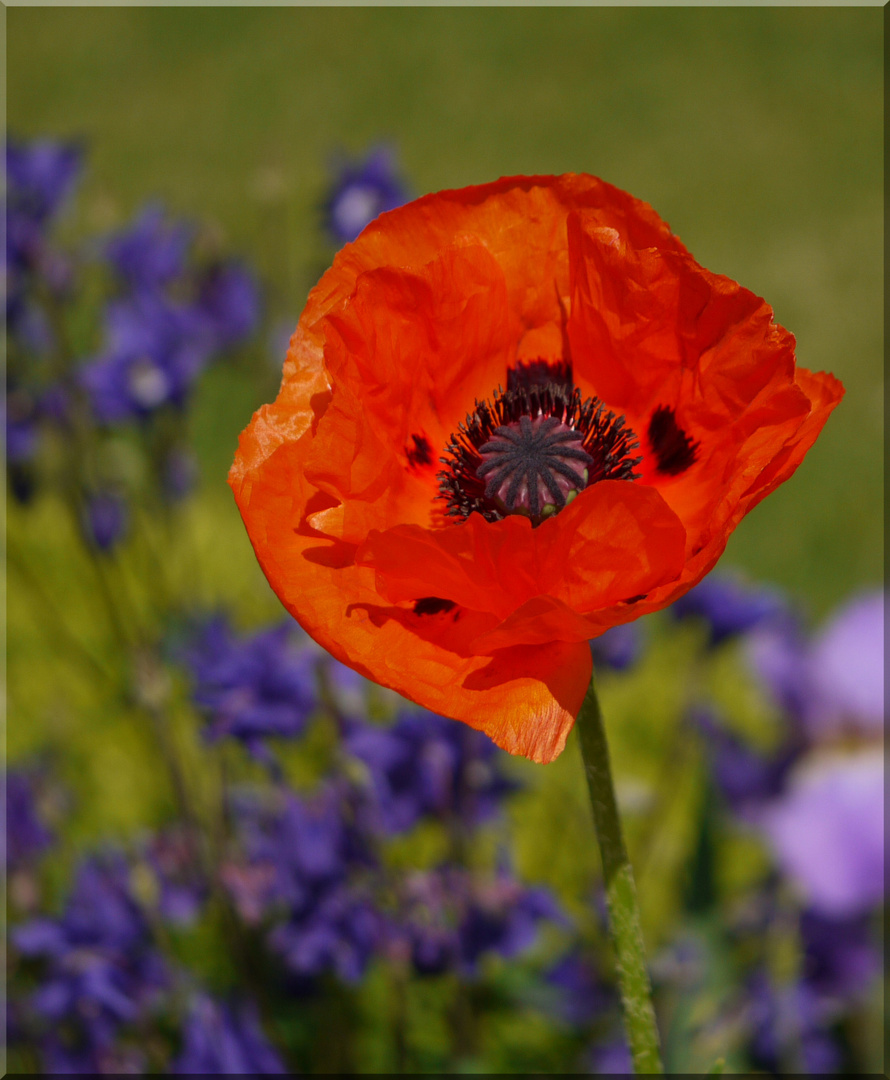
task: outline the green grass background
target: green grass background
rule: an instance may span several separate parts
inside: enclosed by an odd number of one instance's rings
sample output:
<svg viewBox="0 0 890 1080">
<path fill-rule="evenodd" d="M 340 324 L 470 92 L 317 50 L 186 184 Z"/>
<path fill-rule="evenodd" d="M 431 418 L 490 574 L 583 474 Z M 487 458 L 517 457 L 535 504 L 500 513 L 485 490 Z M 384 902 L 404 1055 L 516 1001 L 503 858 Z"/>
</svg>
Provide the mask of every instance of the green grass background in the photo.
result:
<svg viewBox="0 0 890 1080">
<path fill-rule="evenodd" d="M 416 194 L 521 173 L 592 172 L 652 203 L 704 266 L 735 278 L 770 301 L 780 322 L 796 334 L 801 365 L 834 371 L 847 386 L 847 396 L 795 477 L 744 521 L 731 541 L 725 561 L 788 587 L 820 616 L 855 588 L 880 581 L 882 569 L 882 21 L 880 9 L 408 8 L 71 8 L 8 10 L 8 123 L 15 135 L 83 136 L 89 144 L 89 171 L 79 199 L 85 225 L 121 220 L 150 195 L 162 197 L 175 211 L 215 221 L 228 241 L 271 275 L 281 307 L 297 318 L 312 280 L 304 267 L 318 263 L 317 212 L 332 148 L 359 151 L 383 137 L 393 141 Z M 240 430 L 259 402 L 252 384 L 219 370 L 206 385 L 195 422 L 210 488 L 227 500 L 222 481 Z M 250 553 L 239 530 L 231 533 L 246 563 Z"/>
</svg>

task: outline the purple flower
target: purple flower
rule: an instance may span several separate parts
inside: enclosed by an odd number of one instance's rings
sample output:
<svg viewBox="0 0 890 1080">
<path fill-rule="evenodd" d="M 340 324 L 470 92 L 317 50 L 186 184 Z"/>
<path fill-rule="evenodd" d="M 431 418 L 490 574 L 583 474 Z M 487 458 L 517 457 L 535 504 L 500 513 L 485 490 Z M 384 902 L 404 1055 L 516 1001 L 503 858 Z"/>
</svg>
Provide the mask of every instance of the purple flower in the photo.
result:
<svg viewBox="0 0 890 1080">
<path fill-rule="evenodd" d="M 793 624 L 786 622 L 756 631 L 747 644 L 747 653 L 754 670 L 781 706 L 802 724 L 811 738 L 820 741 L 850 732 L 874 737 L 882 732 L 884 716 L 884 593 L 880 589 L 857 596 L 843 607 L 809 640 Z"/>
<path fill-rule="evenodd" d="M 158 912 L 163 919 L 176 925 L 189 926 L 197 919 L 205 900 L 207 891 L 197 872 L 193 842 L 185 832 L 173 828 L 152 836 L 146 845 L 145 858 L 153 871 L 159 887 Z"/>
<path fill-rule="evenodd" d="M 826 1016 L 811 988 L 806 982 L 797 982 L 781 988 L 775 987 L 764 972 L 757 972 L 748 983 L 747 1023 L 750 1033 L 750 1051 L 755 1068 L 783 1074 L 790 1059 L 802 1073 L 809 1075 L 837 1072 L 842 1059 L 839 1048 L 829 1033 Z"/>
<path fill-rule="evenodd" d="M 346 740 L 347 751 L 365 763 L 371 774 L 376 812 L 384 830 L 391 833 L 405 832 L 425 815 L 440 817 L 454 815 L 472 826 L 496 814 L 501 798 L 519 786 L 502 775 L 499 769 L 501 754 L 486 735 L 445 718 L 425 712 L 402 715 L 393 726 L 386 728 L 355 724 L 350 727 Z"/>
<path fill-rule="evenodd" d="M 41 139 L 25 142 L 9 138 L 6 146 L 7 213 L 12 218 L 24 218 L 36 224 L 42 224 L 54 215 L 72 191 L 80 170 L 83 152 L 79 143 L 65 143 L 47 139 Z"/>
<path fill-rule="evenodd" d="M 260 315 L 260 297 L 258 285 L 252 274 L 242 265 L 234 261 L 215 263 L 204 272 L 199 284 L 197 310 L 203 316 L 214 338 L 217 349 L 222 350 L 238 345 L 251 335 L 256 328 Z"/>
<path fill-rule="evenodd" d="M 80 377 L 97 419 L 107 424 L 146 417 L 164 405 L 183 406 L 196 378 L 204 368 L 215 347 L 215 341 L 203 318 L 194 309 L 174 304 L 161 295 L 142 292 L 109 305 L 106 312 L 106 347 L 102 354 L 82 367 Z"/>
<path fill-rule="evenodd" d="M 614 995 L 602 982 L 591 966 L 575 952 L 566 955 L 550 968 L 545 977 L 547 985 L 555 991 L 553 1011 L 561 1020 L 570 1025 L 580 1027 L 588 1025 L 597 1015 L 603 1013 L 614 1004 Z"/>
<path fill-rule="evenodd" d="M 356 982 L 361 978 L 371 957 L 379 944 L 382 924 L 379 916 L 367 897 L 357 890 L 346 885 L 313 890 L 307 903 L 292 909 L 287 920 L 274 928 L 269 937 L 269 944 L 292 972 L 305 977 L 315 977 L 329 970 L 346 982 Z"/>
<path fill-rule="evenodd" d="M 414 874 L 403 884 L 399 919 L 388 928 L 393 943 L 404 941 L 418 975 L 436 975 L 452 968 L 467 977 L 474 977 L 484 956 L 496 953 L 508 959 L 528 949 L 536 940 L 539 924 L 546 919 L 564 924 L 566 920 L 553 896 L 545 889 L 525 887 L 503 871 L 489 879 L 475 879 L 466 870 L 446 866 L 430 872 Z"/>
<path fill-rule="evenodd" d="M 184 1044 L 181 1053 L 169 1070 L 175 1074 L 236 1075 L 261 1075 L 284 1074 L 288 1071 L 276 1050 L 271 1046 L 263 1032 L 256 1007 L 252 1002 L 234 1006 L 218 1002 L 206 994 L 200 994 L 193 1000 L 184 1028 Z"/>
<path fill-rule="evenodd" d="M 632 1058 L 626 1042 L 622 1037 L 607 1043 L 594 1047 L 589 1054 L 591 1072 L 597 1075 L 632 1075 L 634 1071 Z"/>
<path fill-rule="evenodd" d="M 339 243 L 351 242 L 356 239 L 363 229 L 381 213 L 395 208 L 408 201 L 408 193 L 396 170 L 393 151 L 382 145 L 371 150 L 365 158 L 355 161 L 339 161 L 336 166 L 337 176 L 325 206 L 325 224 L 332 237 Z"/>
<path fill-rule="evenodd" d="M 799 753 L 798 743 L 792 740 L 777 751 L 769 755 L 758 752 L 725 726 L 712 709 L 700 706 L 691 710 L 689 721 L 703 734 L 706 753 L 714 781 L 734 813 L 748 817 L 755 813 L 764 800 L 778 795 L 782 790 L 788 773 Z"/>
<path fill-rule="evenodd" d="M 816 995 L 826 1004 L 828 1011 L 833 1011 L 845 1004 L 857 1001 L 868 993 L 881 970 L 881 955 L 875 939 L 873 920 L 869 914 L 838 918 L 827 916 L 811 908 L 801 915 L 800 936 L 804 952 L 803 977 Z"/>
<path fill-rule="evenodd" d="M 351 882 L 355 872 L 369 862 L 362 838 L 351 821 L 353 811 L 346 798 L 348 790 L 340 784 L 330 784 L 311 798 L 300 798 L 289 792 L 279 791 L 270 805 L 254 797 L 241 797 L 234 806 L 245 859 L 244 865 L 228 864 L 223 877 L 243 918 L 250 924 L 267 917 L 273 923 L 268 943 L 291 971 L 301 976 L 312 977 L 332 969 L 343 980 L 353 981 L 361 976 L 379 938 L 379 919 L 364 893 Z"/>
<path fill-rule="evenodd" d="M 41 818 L 36 797 L 39 779 L 35 772 L 17 768 L 9 768 L 6 773 L 6 854 L 7 866 L 11 869 L 33 862 L 53 843 L 53 835 Z"/>
<path fill-rule="evenodd" d="M 709 632 L 708 646 L 712 648 L 731 638 L 747 633 L 758 626 L 772 621 L 786 614 L 788 610 L 788 603 L 777 591 L 747 584 L 735 578 L 711 573 L 698 585 L 674 603 L 668 610 L 676 621 L 694 617 L 704 622 Z"/>
<path fill-rule="evenodd" d="M 617 671 L 623 671 L 631 667 L 639 660 L 642 649 L 642 634 L 639 621 L 612 627 L 590 642 L 595 667 L 600 666 Z"/>
<path fill-rule="evenodd" d="M 182 223 L 170 223 L 161 205 L 153 204 L 146 207 L 129 227 L 109 239 L 106 245 L 107 257 L 118 274 L 129 287 L 137 290 L 156 289 L 170 282 L 184 272 L 192 238 L 192 230 Z"/>
<path fill-rule="evenodd" d="M 168 980 L 166 966 L 155 948 L 147 922 L 129 890 L 129 868 L 121 856 L 112 855 L 83 862 L 61 918 L 37 918 L 13 928 L 10 937 L 19 954 L 44 960 L 43 982 L 28 1001 L 31 1011 L 53 1025 L 71 1021 L 93 1048 L 108 1048 L 121 1024 L 138 1020 Z"/>
<path fill-rule="evenodd" d="M 6 406 L 6 454 L 8 464 L 19 464 L 31 460 L 36 453 L 39 436 L 37 424 L 37 405 L 33 395 L 10 379 L 7 383 Z"/>
<path fill-rule="evenodd" d="M 883 824 L 884 806 L 884 761 L 880 745 L 850 753 L 839 752 L 807 755 L 795 769 L 782 796 L 764 805 L 757 820 L 770 842 L 781 869 L 798 884 L 813 909 L 831 917 L 853 916 L 880 902 L 884 894 Z"/>
<path fill-rule="evenodd" d="M 253 636 L 235 637 L 223 616 L 208 622 L 195 641 L 183 654 L 193 678 L 193 701 L 209 719 L 203 735 L 212 742 L 229 735 L 241 741 L 252 754 L 267 760 L 262 740 L 269 737 L 293 738 L 301 734 L 308 719 L 317 706 L 315 670 L 317 655 L 292 619 Z"/>
<path fill-rule="evenodd" d="M 190 449 L 181 447 L 174 448 L 166 455 L 161 464 L 161 489 L 166 500 L 171 503 L 180 502 L 192 492 L 197 484 L 199 472 L 197 459 Z"/>
<path fill-rule="evenodd" d="M 83 528 L 88 541 L 103 552 L 108 552 L 125 536 L 129 522 L 129 513 L 126 500 L 118 493 L 110 491 L 102 491 L 91 494 L 86 501 L 83 514 Z"/>
</svg>

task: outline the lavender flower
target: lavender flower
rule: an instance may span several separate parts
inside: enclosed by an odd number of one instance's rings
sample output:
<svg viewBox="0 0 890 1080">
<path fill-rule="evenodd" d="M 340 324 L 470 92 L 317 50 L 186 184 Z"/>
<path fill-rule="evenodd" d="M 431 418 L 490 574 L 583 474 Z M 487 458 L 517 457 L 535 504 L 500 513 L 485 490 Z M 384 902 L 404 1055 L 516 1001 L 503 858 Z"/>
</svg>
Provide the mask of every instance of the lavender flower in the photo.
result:
<svg viewBox="0 0 890 1080">
<path fill-rule="evenodd" d="M 747 633 L 758 626 L 784 616 L 788 611 L 788 603 L 778 592 L 758 586 L 749 585 L 736 578 L 711 573 L 699 584 L 678 600 L 668 609 L 672 617 L 678 621 L 690 618 L 700 619 L 707 626 L 709 634 L 708 645 L 712 649 L 727 640 Z"/>
<path fill-rule="evenodd" d="M 301 734 L 308 719 L 317 706 L 315 667 L 317 656 L 292 620 L 248 637 L 236 637 L 222 616 L 208 622 L 183 656 L 193 676 L 193 701 L 209 719 L 203 734 L 211 743 L 227 736 L 239 739 L 256 758 L 268 760 L 263 740 L 270 737 L 292 738 Z"/>
<path fill-rule="evenodd" d="M 405 714 L 391 727 L 385 728 L 356 723 L 350 727 L 346 740 L 347 751 L 365 763 L 371 773 L 376 813 L 383 829 L 391 833 L 405 832 L 425 815 L 440 817 L 454 815 L 472 826 L 491 817 L 498 810 L 500 799 L 519 785 L 502 775 L 499 768 L 501 753 L 484 734 L 439 716 L 427 712 Z"/>
<path fill-rule="evenodd" d="M 175 1074 L 238 1075 L 242 1076 L 284 1074 L 288 1071 L 279 1055 L 270 1044 L 262 1030 L 257 1009 L 253 1003 L 231 1006 L 217 1001 L 204 993 L 193 998 L 184 1029 L 184 1045 L 181 1053 L 174 1062 L 170 1071 Z"/>
<path fill-rule="evenodd" d="M 341 161 L 337 163 L 337 177 L 325 205 L 325 224 L 333 239 L 340 244 L 355 240 L 362 230 L 381 213 L 395 208 L 408 201 L 408 193 L 396 169 L 392 150 L 382 145 L 371 150 L 365 158 L 354 161 Z"/>
</svg>

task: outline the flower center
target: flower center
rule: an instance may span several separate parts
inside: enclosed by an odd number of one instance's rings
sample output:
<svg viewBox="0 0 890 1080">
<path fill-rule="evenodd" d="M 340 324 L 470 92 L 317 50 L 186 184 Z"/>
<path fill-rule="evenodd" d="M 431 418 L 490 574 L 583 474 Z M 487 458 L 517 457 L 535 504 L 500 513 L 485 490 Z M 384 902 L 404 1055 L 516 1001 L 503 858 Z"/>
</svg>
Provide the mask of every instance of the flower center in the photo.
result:
<svg viewBox="0 0 890 1080">
<path fill-rule="evenodd" d="M 633 471 L 642 459 L 631 455 L 638 445 L 634 432 L 594 396 L 583 400 L 578 389 L 572 387 L 571 376 L 559 369 L 557 378 L 548 379 L 549 367 L 542 362 L 522 368 L 519 378 L 510 371 L 507 391 L 499 390 L 490 401 L 476 402 L 476 407 L 450 439 L 441 461 L 445 468 L 438 474 L 440 498 L 446 503 L 446 515 L 463 520 L 476 511 L 492 522 L 511 514 L 523 514 L 536 526 L 569 504 L 585 488 L 603 479 L 637 480 L 640 476 Z"/>
<path fill-rule="evenodd" d="M 522 414 L 517 421 L 495 428 L 494 437 L 478 448 L 482 462 L 476 471 L 477 477 L 485 482 L 485 495 L 506 513 L 523 513 L 534 519 L 542 519 L 562 508 L 586 487 L 593 459 L 583 448 L 583 435 L 553 416 L 538 416 L 533 419 Z"/>
</svg>

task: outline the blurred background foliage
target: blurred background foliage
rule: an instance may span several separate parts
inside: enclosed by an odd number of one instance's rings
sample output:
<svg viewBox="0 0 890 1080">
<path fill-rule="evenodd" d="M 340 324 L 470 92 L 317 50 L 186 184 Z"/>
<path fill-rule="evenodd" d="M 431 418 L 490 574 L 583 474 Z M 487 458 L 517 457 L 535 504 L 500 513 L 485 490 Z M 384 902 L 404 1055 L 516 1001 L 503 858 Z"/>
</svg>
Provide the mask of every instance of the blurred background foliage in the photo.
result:
<svg viewBox="0 0 890 1080">
<path fill-rule="evenodd" d="M 88 166 L 58 235 L 75 237 L 121 229 L 150 196 L 203 228 L 203 244 L 241 253 L 261 277 L 268 310 L 294 326 L 308 291 L 333 256 L 320 227 L 334 156 L 389 141 L 413 195 L 523 173 L 591 172 L 651 203 L 701 263 L 764 296 L 797 339 L 800 364 L 841 377 L 848 394 L 799 472 L 738 527 L 723 561 L 788 591 L 815 622 L 882 575 L 882 21 L 878 9 L 344 8 L 13 8 L 8 11 L 8 131 L 19 138 L 83 139 Z M 76 798 L 65 822 L 65 846 L 49 874 L 59 895 L 78 854 L 103 840 L 163 825 L 175 810 L 155 732 L 71 654 L 70 638 L 114 663 L 116 644 L 93 584 L 88 560 L 60 506 L 50 498 L 7 512 L 11 547 L 23 557 L 12 569 L 8 599 L 8 752 L 12 762 L 48 750 Z M 778 742 L 777 708 L 750 681 L 733 650 L 699 671 L 704 631 L 685 623 L 668 631 L 655 619 L 648 649 L 631 677 L 603 675 L 602 696 L 650 950 L 668 945 L 689 902 L 710 794 L 698 744 L 678 730 L 703 682 L 738 730 L 766 750 Z M 275 394 L 284 347 L 256 337 L 229 362 L 208 368 L 187 418 L 203 482 L 181 513 L 175 544 L 155 520 L 145 520 L 110 573 L 146 625 L 166 630 L 152 561 L 161 550 L 168 582 L 197 608 L 229 610 L 239 628 L 257 628 L 279 619 L 281 610 L 256 564 L 224 479 L 240 432 L 257 406 Z M 512 760 L 507 769 L 527 785 L 509 803 L 510 850 L 522 879 L 551 887 L 571 913 L 583 919 L 598 866 L 577 747 L 572 741 L 563 757 L 547 770 Z M 533 1010 L 497 1013 L 472 1059 L 492 1071 L 553 1067 L 553 1033 Z M 727 908 L 765 874 L 765 852 L 745 834 L 729 831 L 709 872 Z M 172 731 L 199 804 L 217 799 L 183 681 L 173 686 Z M 410 1001 L 417 1068 L 440 1068 L 448 1053 L 436 988 L 416 984 Z M 355 1008 L 366 1009 L 360 1057 L 379 1069 L 391 1067 L 391 1051 L 373 983 Z M 327 753 L 324 733 L 282 752 L 290 778 Z M 433 865 L 440 854 L 434 837 L 420 835 L 391 854 L 406 865 Z M 706 1044 L 672 1049 L 675 1068 L 704 1069 L 721 1050 Z M 217 986 L 229 983 L 194 939 L 189 959 Z M 728 960 L 717 949 L 707 978 L 725 990 Z M 26 578 L 43 594 L 55 616 L 35 600 Z M 714 930 L 704 919 L 694 932 L 707 940 Z M 876 1061 L 874 1016 L 867 1042 Z"/>
</svg>

